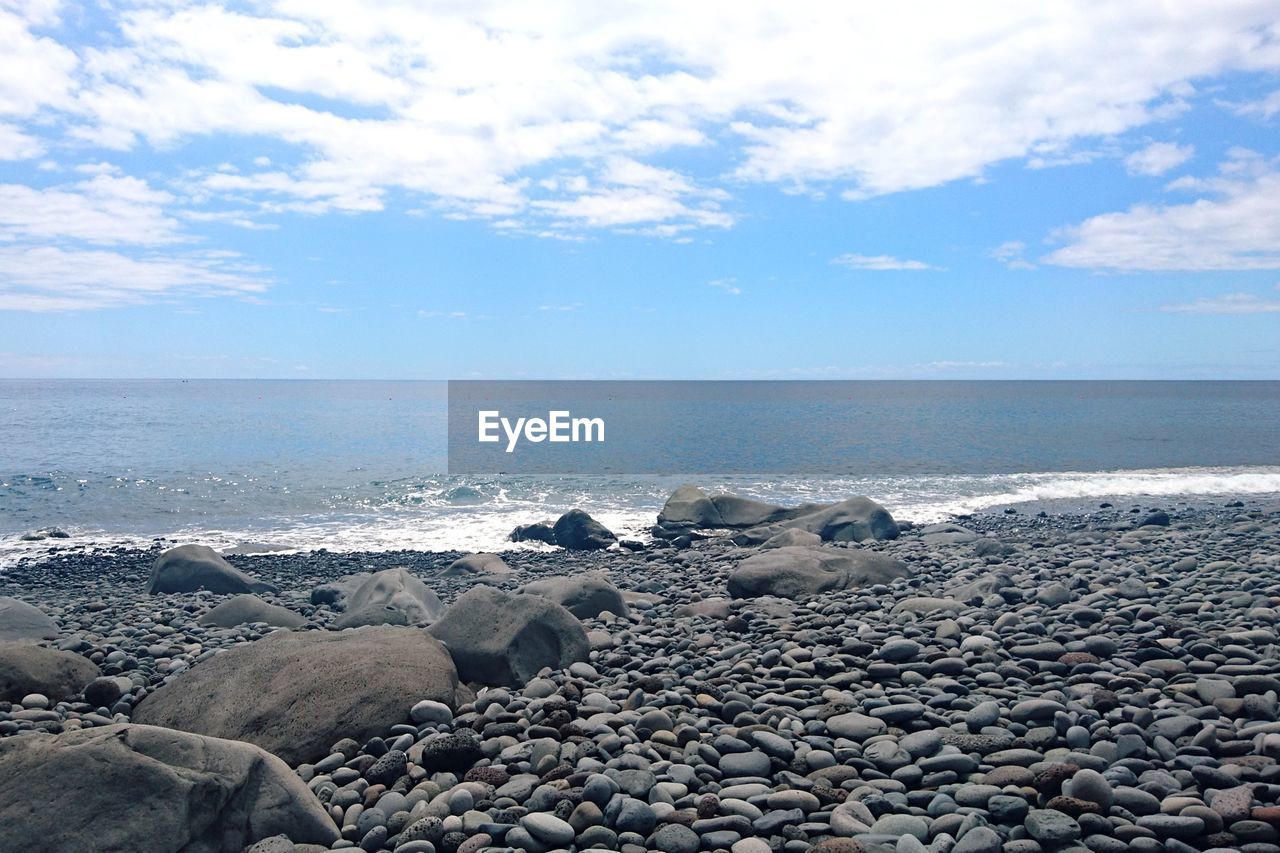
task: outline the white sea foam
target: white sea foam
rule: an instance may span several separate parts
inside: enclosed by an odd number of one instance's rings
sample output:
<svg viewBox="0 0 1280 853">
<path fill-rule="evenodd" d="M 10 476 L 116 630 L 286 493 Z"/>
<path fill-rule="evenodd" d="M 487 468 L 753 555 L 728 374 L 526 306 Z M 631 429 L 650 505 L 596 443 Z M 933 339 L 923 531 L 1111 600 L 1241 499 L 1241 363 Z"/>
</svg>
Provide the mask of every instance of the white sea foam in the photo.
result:
<svg viewBox="0 0 1280 853">
<path fill-rule="evenodd" d="M 0 540 L 0 567 L 58 546 L 79 545 L 97 548 L 119 545 L 146 547 L 159 535 L 175 541 L 198 541 L 223 550 L 251 543 L 275 549 L 350 551 L 427 550 L 487 551 L 546 547 L 538 544 L 513 544 L 506 538 L 515 525 L 550 520 L 572 507 L 581 507 L 624 538 L 645 539 L 667 493 L 679 481 L 651 480 L 641 483 L 621 480 L 610 482 L 484 484 L 480 486 L 415 487 L 388 494 L 386 500 L 351 510 L 256 520 L 243 526 L 190 523 L 142 533 L 103 526 L 67 527 L 72 539 L 23 542 L 15 535 Z M 761 480 L 725 480 L 707 485 L 708 491 L 728 491 L 782 504 L 829 501 L 864 493 L 880 501 L 898 518 L 924 523 L 1000 507 L 1045 502 L 1054 509 L 1091 510 L 1099 500 L 1149 500 L 1152 504 L 1280 494 L 1280 467 L 1242 467 L 1027 473 L 980 476 L 881 478 L 772 478 Z"/>
<path fill-rule="evenodd" d="M 1137 470 L 1101 472 L 1059 472 L 1018 474 L 968 478 L 948 478 L 951 494 L 915 495 L 904 494 L 896 512 L 904 517 L 924 521 L 935 521 L 954 515 L 976 512 L 994 507 L 1044 501 L 1076 501 L 1109 498 L 1117 499 L 1146 497 L 1157 498 L 1266 495 L 1280 493 L 1280 467 L 1252 467 L 1248 468 L 1192 468 Z"/>
</svg>

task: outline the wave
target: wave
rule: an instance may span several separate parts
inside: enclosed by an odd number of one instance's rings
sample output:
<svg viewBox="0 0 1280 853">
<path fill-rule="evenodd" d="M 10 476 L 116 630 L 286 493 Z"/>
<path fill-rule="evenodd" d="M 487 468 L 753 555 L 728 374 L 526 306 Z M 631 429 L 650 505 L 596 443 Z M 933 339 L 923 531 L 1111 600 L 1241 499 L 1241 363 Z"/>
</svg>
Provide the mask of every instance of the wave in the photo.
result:
<svg viewBox="0 0 1280 853">
<path fill-rule="evenodd" d="M 1197 498 L 1280 494 L 1280 467 L 1251 467 L 1247 468 L 1190 468 L 1079 472 L 1052 472 L 949 478 L 951 495 L 936 494 L 914 500 L 907 496 L 899 510 L 906 517 L 927 521 L 1003 506 L 1042 502 L 1065 502 L 1113 498 Z"/>
<path fill-rule="evenodd" d="M 582 507 L 623 537 L 644 539 L 668 493 L 683 480 L 677 477 L 621 478 L 490 478 L 467 481 L 443 476 L 367 483 L 321 500 L 283 491 L 292 503 L 283 501 L 278 483 L 268 493 L 244 492 L 242 479 L 233 483 L 241 500 L 234 513 L 222 516 L 173 511 L 175 489 L 151 492 L 154 502 L 140 501 L 136 480 L 114 500 L 76 507 L 84 523 L 63 525 L 73 538 L 40 542 L 21 542 L 18 531 L 0 537 L 0 567 L 53 546 L 150 546 L 158 535 L 177 541 L 199 541 L 221 549 L 372 551 L 400 550 L 472 551 L 546 547 L 508 542 L 506 537 L 516 525 L 552 519 L 572 507 Z M 768 477 L 719 479 L 701 484 L 709 491 L 724 491 L 782 504 L 833 501 L 861 493 L 876 498 L 901 519 L 927 523 L 1000 507 L 1042 503 L 1058 512 L 1095 510 L 1097 501 L 1149 498 L 1208 502 L 1210 498 L 1280 495 L 1280 467 L 1240 467 L 1236 468 L 1178 468 L 1082 472 L 1052 472 L 975 475 L 858 478 Z M 47 526 L 34 520 L 48 516 L 28 508 L 29 529 Z M 202 507 L 215 502 L 187 493 L 182 497 Z"/>
</svg>

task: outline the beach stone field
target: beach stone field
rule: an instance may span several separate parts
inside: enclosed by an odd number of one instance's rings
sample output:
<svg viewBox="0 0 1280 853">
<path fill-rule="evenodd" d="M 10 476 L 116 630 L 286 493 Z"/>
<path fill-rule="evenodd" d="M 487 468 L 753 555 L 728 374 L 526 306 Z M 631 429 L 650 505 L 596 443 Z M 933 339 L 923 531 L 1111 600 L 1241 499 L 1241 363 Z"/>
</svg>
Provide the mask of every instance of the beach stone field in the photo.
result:
<svg viewBox="0 0 1280 853">
<path fill-rule="evenodd" d="M 152 550 L 61 547 L 0 572 L 0 851 L 372 851 L 475 853 L 480 850 L 781 853 L 998 853 L 1227 850 L 1280 853 L 1280 640 L 1280 504 L 1224 499 L 1211 506 L 1106 504 L 1070 513 L 998 510 L 926 527 L 904 523 L 871 499 L 782 508 L 684 486 L 670 498 L 647 541 L 619 541 L 584 510 L 512 532 L 544 549 L 475 555 L 452 552 L 217 554 L 197 543 L 158 542 Z"/>
</svg>

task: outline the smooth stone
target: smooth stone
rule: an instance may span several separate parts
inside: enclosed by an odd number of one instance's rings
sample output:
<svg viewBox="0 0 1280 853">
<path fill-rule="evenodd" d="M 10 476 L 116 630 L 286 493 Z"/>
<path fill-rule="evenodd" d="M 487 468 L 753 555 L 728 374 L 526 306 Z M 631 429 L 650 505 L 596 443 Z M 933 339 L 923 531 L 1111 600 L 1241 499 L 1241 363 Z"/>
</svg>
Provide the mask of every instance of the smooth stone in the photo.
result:
<svg viewBox="0 0 1280 853">
<path fill-rule="evenodd" d="M 572 826 L 567 822 L 553 815 L 544 813 L 531 813 L 520 819 L 520 825 L 533 837 L 553 846 L 566 846 L 573 842 L 576 834 Z"/>
<path fill-rule="evenodd" d="M 1028 834 L 1037 841 L 1053 844 L 1062 844 L 1079 838 L 1081 833 L 1080 825 L 1075 819 L 1061 812 L 1047 809 L 1031 809 L 1023 822 Z"/>
</svg>

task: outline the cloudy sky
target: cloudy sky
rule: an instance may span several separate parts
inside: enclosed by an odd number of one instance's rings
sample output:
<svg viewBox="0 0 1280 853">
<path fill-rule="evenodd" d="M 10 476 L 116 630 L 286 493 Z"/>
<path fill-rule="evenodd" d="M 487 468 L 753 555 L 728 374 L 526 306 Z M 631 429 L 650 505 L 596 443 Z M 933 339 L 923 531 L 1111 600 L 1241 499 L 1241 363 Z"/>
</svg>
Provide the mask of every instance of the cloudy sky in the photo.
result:
<svg viewBox="0 0 1280 853">
<path fill-rule="evenodd" d="M 0 0 L 0 376 L 64 376 L 465 378 L 470 377 L 1209 377 L 1280 378 L 1280 4 L 1275 0 L 840 4 L 824 2 L 422 2 L 266 0 L 241 4 Z"/>
</svg>

